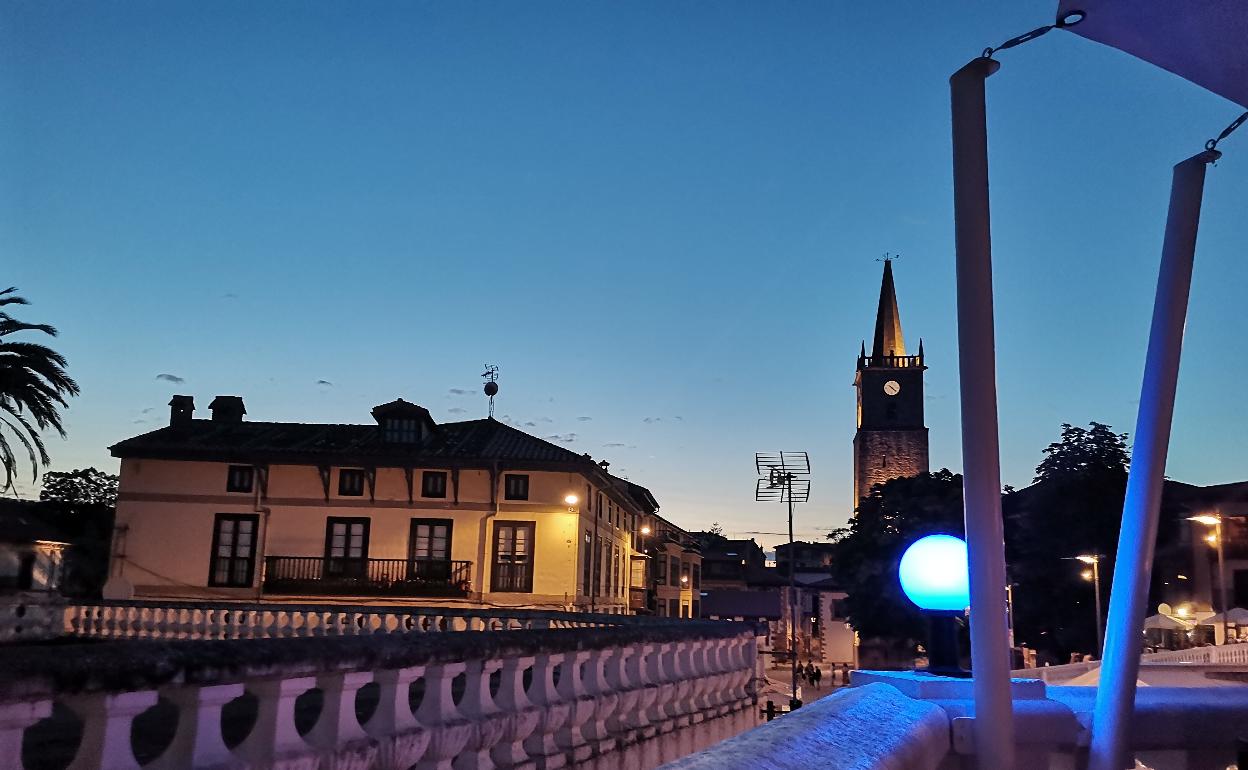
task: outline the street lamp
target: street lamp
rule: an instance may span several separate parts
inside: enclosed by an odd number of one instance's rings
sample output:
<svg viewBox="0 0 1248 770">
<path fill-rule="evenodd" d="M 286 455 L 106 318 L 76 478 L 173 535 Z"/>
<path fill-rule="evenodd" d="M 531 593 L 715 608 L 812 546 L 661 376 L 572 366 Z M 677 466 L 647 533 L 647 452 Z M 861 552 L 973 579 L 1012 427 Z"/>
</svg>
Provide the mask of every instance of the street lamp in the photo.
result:
<svg viewBox="0 0 1248 770">
<path fill-rule="evenodd" d="M 1205 540 L 1217 549 L 1219 580 L 1220 609 L 1222 615 L 1223 637 L 1223 645 L 1229 641 L 1229 616 L 1227 600 L 1226 572 L 1225 567 L 1222 525 L 1222 517 L 1218 515 L 1204 514 L 1187 518 L 1192 521 L 1213 527 L 1213 531 Z"/>
<path fill-rule="evenodd" d="M 960 538 L 948 535 L 928 535 L 912 543 L 903 554 L 898 567 L 898 576 L 903 594 L 928 616 L 928 673 L 962 678 L 970 675 L 960 667 L 957 618 L 962 616 L 970 602 L 969 591 L 969 573 L 966 543 Z"/>
<path fill-rule="evenodd" d="M 1103 652 L 1104 634 L 1101 604 L 1101 594 L 1099 574 L 1099 566 L 1100 554 L 1084 554 L 1074 557 L 1080 562 L 1090 565 L 1090 569 L 1084 570 L 1081 576 L 1093 583 L 1095 598 L 1094 606 L 1096 617 L 1097 659 L 1101 657 Z"/>
</svg>

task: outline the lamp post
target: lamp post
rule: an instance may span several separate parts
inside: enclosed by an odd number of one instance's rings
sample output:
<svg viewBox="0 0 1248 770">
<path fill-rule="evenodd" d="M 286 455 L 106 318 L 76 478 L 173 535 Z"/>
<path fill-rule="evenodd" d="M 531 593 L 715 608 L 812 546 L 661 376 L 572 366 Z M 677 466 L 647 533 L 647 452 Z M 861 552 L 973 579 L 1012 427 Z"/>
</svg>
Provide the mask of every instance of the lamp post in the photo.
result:
<svg viewBox="0 0 1248 770">
<path fill-rule="evenodd" d="M 1103 654 L 1104 632 L 1101 602 L 1101 594 L 1099 572 L 1099 566 L 1100 554 L 1085 554 L 1074 557 L 1079 561 L 1090 566 L 1090 570 L 1084 570 L 1084 578 L 1092 581 L 1095 595 L 1094 607 L 1096 618 L 1096 637 L 1097 641 L 1096 658 L 1101 658 Z"/>
<path fill-rule="evenodd" d="M 1188 519 L 1214 528 L 1212 535 L 1217 551 L 1220 610 L 1222 616 L 1223 638 L 1223 645 L 1229 641 L 1229 608 L 1227 602 L 1227 593 L 1223 538 L 1222 517 L 1216 514 L 1205 514 L 1191 517 Z"/>
<path fill-rule="evenodd" d="M 958 647 L 956 619 L 964 614 L 970 602 L 967 548 L 965 541 L 951 535 L 930 535 L 919 539 L 909 546 L 902 556 L 898 569 L 899 582 L 905 595 L 929 617 L 928 672 L 936 675 L 966 677 L 969 673 L 961 668 Z"/>
</svg>

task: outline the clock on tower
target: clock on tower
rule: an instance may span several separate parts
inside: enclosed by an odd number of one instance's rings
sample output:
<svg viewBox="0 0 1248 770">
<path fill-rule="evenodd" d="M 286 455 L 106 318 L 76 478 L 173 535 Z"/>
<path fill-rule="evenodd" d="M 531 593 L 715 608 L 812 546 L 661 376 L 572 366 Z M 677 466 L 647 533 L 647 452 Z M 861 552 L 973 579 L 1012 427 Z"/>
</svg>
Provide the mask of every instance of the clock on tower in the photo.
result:
<svg viewBox="0 0 1248 770">
<path fill-rule="evenodd" d="M 928 471 L 928 431 L 924 424 L 923 373 L 925 369 L 923 343 L 919 343 L 917 355 L 907 355 L 900 320 L 890 259 L 885 259 L 872 350 L 868 356 L 864 342 L 860 350 L 854 384 L 857 392 L 857 429 L 854 439 L 854 506 L 870 492 L 873 486 L 895 478 L 915 475 Z"/>
</svg>

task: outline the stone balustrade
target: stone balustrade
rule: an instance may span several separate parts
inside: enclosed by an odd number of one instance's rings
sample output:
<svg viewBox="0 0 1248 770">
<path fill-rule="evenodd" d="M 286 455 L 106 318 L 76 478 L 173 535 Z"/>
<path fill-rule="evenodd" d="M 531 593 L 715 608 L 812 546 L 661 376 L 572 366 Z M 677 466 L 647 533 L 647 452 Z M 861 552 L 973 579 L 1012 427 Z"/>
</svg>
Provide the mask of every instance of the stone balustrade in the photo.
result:
<svg viewBox="0 0 1248 770">
<path fill-rule="evenodd" d="M 670 765 L 666 770 L 753 770 L 761 765 L 773 770 L 798 770 L 816 765 L 824 770 L 951 770 L 977 766 L 974 726 L 973 680 L 932 676 L 922 672 L 888 672 L 854 671 L 852 686 Z M 1248 687 L 1175 687 L 1140 687 L 1136 696 L 1129 747 L 1142 766 L 1162 770 L 1223 770 L 1237 760 L 1238 741 L 1248 721 Z M 1011 683 L 1015 728 L 1015 770 L 1066 770 L 1086 766 L 1096 688 L 1084 686 L 1052 686 L 1035 679 L 1016 679 Z"/>
<path fill-rule="evenodd" d="M 1225 645 L 1197 647 L 1180 650 L 1170 650 L 1144 654 L 1141 658 L 1142 664 L 1155 663 L 1186 663 L 1216 665 L 1248 665 L 1248 644 L 1241 643 Z"/>
<path fill-rule="evenodd" d="M 681 620 L 606 614 L 548 611 L 397 605 L 296 604 L 280 603 L 119 601 L 67 603 L 62 600 L 12 602 L 0 604 L 0 642 L 47 638 L 62 635 L 111 639 L 138 638 L 168 640 L 202 640 L 279 638 L 443 631 L 485 631 L 613 627 L 631 624 L 677 622 Z"/>
<path fill-rule="evenodd" d="M 7 766 L 118 770 L 211 767 L 361 769 L 555 767 L 652 768 L 726 738 L 756 724 L 757 632 L 753 624 L 687 621 L 676 623 L 627 622 L 613 627 L 448 634 L 415 632 L 314 638 L 191 641 L 123 640 L 89 644 L 10 647 L 0 676 L 0 750 Z"/>
</svg>

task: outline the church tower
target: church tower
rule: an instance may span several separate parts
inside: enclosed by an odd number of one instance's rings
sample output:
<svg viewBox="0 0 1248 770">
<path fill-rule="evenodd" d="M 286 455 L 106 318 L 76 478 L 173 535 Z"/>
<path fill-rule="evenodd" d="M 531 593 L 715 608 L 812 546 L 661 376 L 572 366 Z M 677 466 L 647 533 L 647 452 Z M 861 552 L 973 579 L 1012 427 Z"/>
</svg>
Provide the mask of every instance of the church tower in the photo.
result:
<svg viewBox="0 0 1248 770">
<path fill-rule="evenodd" d="M 857 429 L 854 439 L 854 508 L 874 485 L 896 478 L 911 476 L 928 471 L 928 431 L 924 423 L 923 373 L 925 369 L 923 344 L 920 339 L 917 355 L 907 355 L 901 325 L 890 259 L 885 259 L 872 349 L 868 357 L 864 343 L 860 350 L 854 384 L 857 392 Z"/>
</svg>

